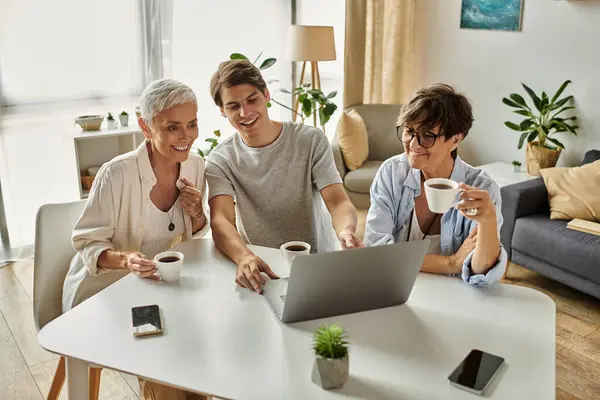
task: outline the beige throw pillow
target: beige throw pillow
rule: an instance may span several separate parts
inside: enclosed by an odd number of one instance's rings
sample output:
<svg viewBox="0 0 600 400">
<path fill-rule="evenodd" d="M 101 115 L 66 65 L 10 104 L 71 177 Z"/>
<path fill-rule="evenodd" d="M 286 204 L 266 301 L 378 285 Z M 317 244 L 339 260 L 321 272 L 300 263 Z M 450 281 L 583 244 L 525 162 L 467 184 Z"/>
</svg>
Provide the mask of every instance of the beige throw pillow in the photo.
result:
<svg viewBox="0 0 600 400">
<path fill-rule="evenodd" d="M 577 218 L 594 222 L 600 222 L 600 160 L 580 167 L 568 168 L 549 168 L 541 170 L 541 174 L 544 180 L 548 193 L 549 202 L 551 211 L 551 219 L 571 220 Z"/>
<path fill-rule="evenodd" d="M 368 137 L 365 123 L 360 115 L 354 110 L 344 111 L 337 126 L 337 132 L 339 144 L 345 164 L 349 170 L 353 171 L 361 167 L 363 163 L 367 160 L 368 154 Z"/>
</svg>

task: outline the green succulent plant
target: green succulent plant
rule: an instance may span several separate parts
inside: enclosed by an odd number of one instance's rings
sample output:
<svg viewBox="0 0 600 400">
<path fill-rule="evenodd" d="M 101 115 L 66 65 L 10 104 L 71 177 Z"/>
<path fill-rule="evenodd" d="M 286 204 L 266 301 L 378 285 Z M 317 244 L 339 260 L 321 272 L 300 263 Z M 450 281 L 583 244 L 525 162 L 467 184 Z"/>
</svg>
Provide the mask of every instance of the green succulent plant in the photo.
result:
<svg viewBox="0 0 600 400">
<path fill-rule="evenodd" d="M 349 344 L 347 335 L 343 327 L 338 324 L 332 324 L 330 325 L 322 325 L 314 332 L 313 339 L 313 349 L 316 355 L 324 358 L 333 359 L 340 359 L 348 356 L 348 348 Z"/>
</svg>

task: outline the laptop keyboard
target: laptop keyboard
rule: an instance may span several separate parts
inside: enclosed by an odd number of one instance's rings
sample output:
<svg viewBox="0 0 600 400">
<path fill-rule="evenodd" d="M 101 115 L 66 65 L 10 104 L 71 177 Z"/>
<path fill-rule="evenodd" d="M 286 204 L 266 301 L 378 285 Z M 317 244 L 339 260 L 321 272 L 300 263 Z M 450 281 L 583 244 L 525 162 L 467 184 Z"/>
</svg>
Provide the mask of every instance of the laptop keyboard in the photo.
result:
<svg viewBox="0 0 600 400">
<path fill-rule="evenodd" d="M 286 297 L 288 296 L 285 295 L 281 295 L 280 297 L 284 303 L 286 301 Z"/>
</svg>

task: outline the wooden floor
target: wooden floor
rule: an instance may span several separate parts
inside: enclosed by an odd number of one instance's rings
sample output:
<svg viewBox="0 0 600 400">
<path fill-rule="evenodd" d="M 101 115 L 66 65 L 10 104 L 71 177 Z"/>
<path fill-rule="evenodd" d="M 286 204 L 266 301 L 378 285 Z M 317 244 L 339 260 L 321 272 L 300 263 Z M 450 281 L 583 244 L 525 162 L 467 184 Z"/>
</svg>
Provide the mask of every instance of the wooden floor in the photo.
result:
<svg viewBox="0 0 600 400">
<path fill-rule="evenodd" d="M 32 313 L 33 285 L 33 259 L 0 268 L 0 400 L 17 400 L 40 399 L 46 398 L 59 357 L 44 350 L 37 343 L 37 333 L 34 325 Z M 101 382 L 100 399 L 110 400 L 117 399 L 123 400 L 139 398 L 139 389 L 136 377 L 106 369 L 102 371 Z M 66 384 L 59 399 L 67 399 Z"/>
<path fill-rule="evenodd" d="M 589 400 L 600 398 L 600 300 L 593 298 L 513 264 L 509 268 L 509 278 L 505 283 L 529 287 L 546 293 L 555 300 L 557 312 L 557 357 L 557 399 L 568 400 L 574 399 Z M 58 357 L 43 350 L 37 343 L 32 313 L 33 265 L 31 260 L 0 268 L 0 400 L 44 399 L 50 385 Z M 105 369 L 102 373 L 100 399 L 137 399 L 139 395 L 137 380 L 132 376 Z M 67 399 L 65 390 L 60 399 Z"/>
</svg>

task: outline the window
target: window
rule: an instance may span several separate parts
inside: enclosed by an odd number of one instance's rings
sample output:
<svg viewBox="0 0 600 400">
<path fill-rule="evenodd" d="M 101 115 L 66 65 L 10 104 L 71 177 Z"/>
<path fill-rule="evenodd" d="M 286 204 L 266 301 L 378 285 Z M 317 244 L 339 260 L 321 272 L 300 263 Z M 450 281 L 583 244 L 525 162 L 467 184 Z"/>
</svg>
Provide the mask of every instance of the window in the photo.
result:
<svg viewBox="0 0 600 400">
<path fill-rule="evenodd" d="M 0 15 L 0 80 L 2 87 L 2 104 L 7 105 L 22 105 L 81 99 L 103 98 L 139 94 L 142 88 L 142 60 L 140 18 L 136 1 L 109 0 L 97 1 L 65 0 L 54 1 L 40 0 L 2 0 L 2 11 Z"/>
</svg>

